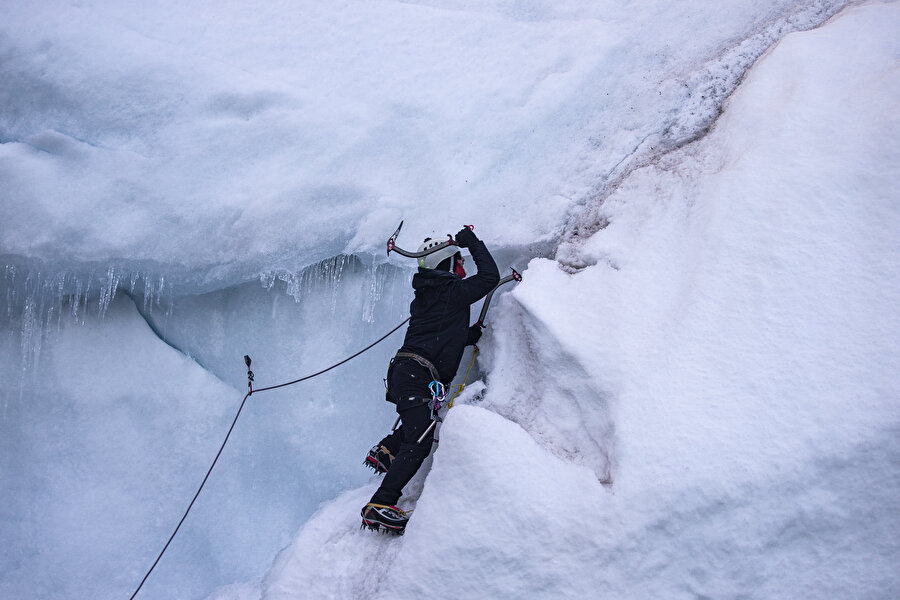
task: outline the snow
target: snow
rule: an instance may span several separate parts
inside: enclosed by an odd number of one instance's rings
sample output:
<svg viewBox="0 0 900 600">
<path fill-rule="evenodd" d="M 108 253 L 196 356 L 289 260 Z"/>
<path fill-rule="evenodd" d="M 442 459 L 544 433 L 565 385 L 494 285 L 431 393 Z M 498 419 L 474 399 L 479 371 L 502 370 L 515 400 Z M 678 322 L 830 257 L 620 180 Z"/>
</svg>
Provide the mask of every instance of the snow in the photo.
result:
<svg viewBox="0 0 900 600">
<path fill-rule="evenodd" d="M 525 280 L 495 297 L 473 376 L 441 428 L 439 447 L 407 489 L 400 505 L 416 508 L 405 536 L 396 539 L 359 531 L 359 510 L 379 482 L 360 466 L 366 450 L 394 423 L 391 407 L 381 401 L 381 378 L 402 332 L 342 368 L 302 385 L 252 396 L 225 452 L 184 526 L 138 597 L 255 600 L 278 598 L 893 597 L 900 595 L 898 394 L 899 272 L 897 4 L 872 2 L 836 13 L 843 2 L 618 3 L 569 1 L 272 3 L 42 2 L 5 5 L 0 31 L 0 252 L 5 264 L 0 306 L 0 490 L 0 596 L 14 598 L 122 597 L 133 591 L 180 517 L 216 451 L 247 387 L 242 355 L 251 354 L 258 387 L 293 379 L 334 363 L 386 333 L 408 315 L 410 263 L 382 255 L 385 240 L 403 218 L 402 247 L 473 221 L 502 267 L 522 270 Z"/>
<path fill-rule="evenodd" d="M 727 10 L 695 1 L 687 11 L 661 2 L 640 10 L 607 2 L 354 2 L 350 4 L 194 2 L 187 6 L 162 0 L 135 6 L 113 1 L 85 4 L 48 0 L 6 6 L 3 30 L 5 118 L 0 126 L 0 173 L 6 183 L 2 252 L 53 261 L 153 260 L 203 270 L 226 264 L 231 279 L 277 266 L 294 270 L 341 252 L 381 251 L 383 239 L 404 215 L 419 240 L 437 223 L 458 221 L 457 214 L 477 214 L 490 240 L 506 246 L 551 240 L 561 230 L 576 202 L 643 139 L 674 125 L 690 129 L 690 116 L 673 116 L 693 89 L 679 79 L 716 55 L 725 43 L 758 31 L 780 31 L 794 21 L 807 26 L 836 8 L 840 2 L 736 1 Z M 750 56 L 758 55 L 773 39 L 751 37 Z M 379 235 L 356 235 L 368 226 Z M 609 113 L 625 119 L 613 125 Z"/>
<path fill-rule="evenodd" d="M 254 592 L 241 598 L 286 599 L 313 595 L 346 598 L 436 597 L 440 598 L 727 597 L 774 598 L 821 597 L 889 598 L 900 592 L 896 569 L 900 523 L 892 507 L 900 490 L 897 397 L 900 277 L 897 271 L 899 208 L 892 193 L 899 169 L 885 156 L 895 152 L 899 119 L 890 109 L 896 97 L 896 6 L 867 6 L 849 11 L 818 31 L 789 36 L 750 72 L 710 136 L 628 176 L 600 207 L 609 226 L 567 249 L 587 265 L 569 274 L 548 258 L 531 261 L 524 282 L 498 304 L 485 397 L 448 413 L 425 485 L 407 495 L 416 508 L 404 538 L 374 540 L 369 532 L 357 532 L 353 515 L 375 485 L 342 495 L 311 518 Z"/>
</svg>

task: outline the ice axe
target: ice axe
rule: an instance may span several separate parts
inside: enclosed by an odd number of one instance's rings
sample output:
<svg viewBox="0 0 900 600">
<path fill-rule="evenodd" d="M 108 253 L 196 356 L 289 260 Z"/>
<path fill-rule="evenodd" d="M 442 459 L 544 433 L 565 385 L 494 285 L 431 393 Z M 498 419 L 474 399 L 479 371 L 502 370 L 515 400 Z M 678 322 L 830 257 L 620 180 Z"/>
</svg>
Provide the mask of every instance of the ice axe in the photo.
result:
<svg viewBox="0 0 900 600">
<path fill-rule="evenodd" d="M 420 252 L 411 252 L 396 246 L 396 239 L 403 225 L 403 221 L 401 221 L 397 229 L 390 237 L 387 242 L 387 254 L 389 257 L 391 250 L 410 258 L 420 258 L 441 250 L 450 246 L 458 246 L 458 245 L 451 234 L 447 234 L 448 240 Z M 467 228 L 474 229 L 474 225 L 467 225 Z"/>
</svg>

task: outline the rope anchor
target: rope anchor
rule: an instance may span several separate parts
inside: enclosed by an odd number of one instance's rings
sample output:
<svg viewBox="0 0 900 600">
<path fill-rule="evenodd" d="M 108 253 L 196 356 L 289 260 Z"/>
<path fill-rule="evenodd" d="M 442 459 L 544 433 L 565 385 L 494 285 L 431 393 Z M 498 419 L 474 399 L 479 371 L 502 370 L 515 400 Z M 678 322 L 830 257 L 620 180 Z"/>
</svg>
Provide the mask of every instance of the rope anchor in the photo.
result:
<svg viewBox="0 0 900 600">
<path fill-rule="evenodd" d="M 254 374 L 252 370 L 250 370 L 251 363 L 251 359 L 249 355 L 244 356 L 245 363 L 248 369 L 248 385 L 249 393 L 251 396 L 253 392 L 252 385 L 254 378 Z"/>
</svg>

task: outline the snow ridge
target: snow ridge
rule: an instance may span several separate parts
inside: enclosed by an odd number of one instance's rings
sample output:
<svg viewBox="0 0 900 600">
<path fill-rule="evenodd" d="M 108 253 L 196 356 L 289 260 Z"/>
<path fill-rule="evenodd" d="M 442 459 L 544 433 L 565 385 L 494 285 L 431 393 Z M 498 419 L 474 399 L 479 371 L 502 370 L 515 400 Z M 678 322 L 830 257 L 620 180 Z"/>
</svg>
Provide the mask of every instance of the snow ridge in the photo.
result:
<svg viewBox="0 0 900 600">
<path fill-rule="evenodd" d="M 746 73 L 758 59 L 788 34 L 818 28 L 845 7 L 856 3 L 845 0 L 818 0 L 797 7 L 762 24 L 757 30 L 741 41 L 726 46 L 721 53 L 687 74 L 666 79 L 657 87 L 657 94 L 662 97 L 678 99 L 663 101 L 664 105 L 675 107 L 661 121 L 657 129 L 646 134 L 594 187 L 584 209 L 568 223 L 564 232 L 557 241 L 555 258 L 565 268 L 573 272 L 585 266 L 578 261 L 570 245 L 588 237 L 609 223 L 597 213 L 602 210 L 602 204 L 633 171 L 658 162 L 667 154 L 706 136 L 720 115 L 729 96 L 737 89 Z"/>
</svg>

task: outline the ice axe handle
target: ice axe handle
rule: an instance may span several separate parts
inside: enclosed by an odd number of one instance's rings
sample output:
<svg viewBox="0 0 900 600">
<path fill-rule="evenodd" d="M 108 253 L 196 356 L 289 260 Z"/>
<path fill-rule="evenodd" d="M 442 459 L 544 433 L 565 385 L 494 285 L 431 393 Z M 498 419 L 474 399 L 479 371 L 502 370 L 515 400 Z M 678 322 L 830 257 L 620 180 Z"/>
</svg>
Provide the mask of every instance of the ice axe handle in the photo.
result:
<svg viewBox="0 0 900 600">
<path fill-rule="evenodd" d="M 501 279 L 493 289 L 486 295 L 477 324 L 481 328 L 485 327 L 484 323 L 489 306 L 493 295 L 498 288 L 506 283 L 513 281 L 520 282 L 522 278 L 521 274 L 513 268 L 511 268 L 512 272 L 513 273 Z"/>
<path fill-rule="evenodd" d="M 387 243 L 387 253 L 394 251 L 403 256 L 411 258 L 420 258 L 428 255 L 448 247 L 457 245 L 452 236 L 448 234 L 448 240 L 432 247 L 427 250 L 420 252 L 411 252 L 403 249 L 396 245 L 396 239 L 404 222 L 402 221 L 394 233 L 389 239 Z"/>
<path fill-rule="evenodd" d="M 431 430 L 435 427 L 436 422 L 437 421 L 433 420 L 432 421 L 428 427 L 422 435 L 418 438 L 417 443 L 417 444 L 421 444 Z"/>
</svg>

